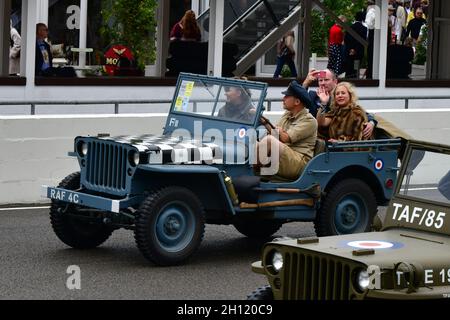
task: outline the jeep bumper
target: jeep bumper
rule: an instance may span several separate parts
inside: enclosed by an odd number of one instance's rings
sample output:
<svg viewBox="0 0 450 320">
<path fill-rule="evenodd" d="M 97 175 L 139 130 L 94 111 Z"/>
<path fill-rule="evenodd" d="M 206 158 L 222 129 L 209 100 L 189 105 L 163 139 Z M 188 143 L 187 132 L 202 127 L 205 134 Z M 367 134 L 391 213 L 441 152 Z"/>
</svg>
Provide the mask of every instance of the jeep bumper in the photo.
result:
<svg viewBox="0 0 450 320">
<path fill-rule="evenodd" d="M 43 185 L 41 192 L 42 197 L 73 204 L 80 205 L 105 211 L 111 211 L 109 212 L 119 213 L 122 209 L 127 208 L 142 201 L 141 197 L 139 196 L 119 200 L 115 200 L 95 195 L 88 194 L 78 191 L 74 191 L 61 188 L 47 186 Z"/>
</svg>

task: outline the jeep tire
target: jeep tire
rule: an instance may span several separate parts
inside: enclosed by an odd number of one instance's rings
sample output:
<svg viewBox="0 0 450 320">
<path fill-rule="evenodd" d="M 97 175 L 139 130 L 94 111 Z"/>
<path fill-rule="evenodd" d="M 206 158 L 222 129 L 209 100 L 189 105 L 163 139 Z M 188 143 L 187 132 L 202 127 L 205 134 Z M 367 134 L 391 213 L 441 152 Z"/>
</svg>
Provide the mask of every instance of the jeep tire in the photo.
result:
<svg viewBox="0 0 450 320">
<path fill-rule="evenodd" d="M 254 291 L 249 295 L 247 296 L 247 300 L 258 300 L 269 301 L 274 300 L 272 288 L 268 285 L 261 287 Z"/>
<path fill-rule="evenodd" d="M 201 202 L 195 194 L 187 188 L 175 186 L 170 186 L 153 193 L 144 200 L 136 214 L 136 218 L 135 239 L 137 246 L 146 259 L 158 265 L 166 266 L 179 264 L 185 261 L 194 254 L 203 239 L 205 226 L 204 217 L 204 209 Z"/>
<path fill-rule="evenodd" d="M 325 236 L 365 232 L 370 230 L 371 223 L 377 211 L 377 204 L 375 195 L 371 188 L 362 180 L 353 178 L 348 178 L 334 184 L 330 187 L 322 201 L 320 209 L 318 210 L 314 225 L 317 236 Z"/>
<path fill-rule="evenodd" d="M 77 249 L 87 249 L 94 248 L 100 245 L 108 239 L 112 233 L 112 229 L 102 224 L 93 223 L 81 220 L 69 215 L 82 215 L 78 212 L 81 207 L 77 205 L 67 203 L 52 199 L 50 211 L 50 217 L 52 228 L 59 239 L 66 244 Z M 68 176 L 62 180 L 58 187 L 69 190 L 77 190 L 80 186 L 80 173 L 76 172 Z M 87 213 L 86 210 L 83 214 Z"/>
</svg>

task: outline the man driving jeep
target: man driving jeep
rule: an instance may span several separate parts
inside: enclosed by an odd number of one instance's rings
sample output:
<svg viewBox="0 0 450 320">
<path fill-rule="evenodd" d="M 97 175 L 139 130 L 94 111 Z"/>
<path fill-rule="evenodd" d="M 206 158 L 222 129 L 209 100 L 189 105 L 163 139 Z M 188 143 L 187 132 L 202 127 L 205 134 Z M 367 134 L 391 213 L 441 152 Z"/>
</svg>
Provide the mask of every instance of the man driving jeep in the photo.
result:
<svg viewBox="0 0 450 320">
<path fill-rule="evenodd" d="M 257 145 L 257 151 L 258 159 L 256 169 L 269 164 L 273 168 L 275 158 L 278 162 L 277 170 L 273 173 L 282 178 L 293 180 L 298 178 L 301 174 L 304 168 L 314 155 L 314 151 L 317 135 L 317 121 L 308 111 L 307 106 L 311 104 L 311 101 L 307 91 L 298 82 L 294 80 L 290 84 L 286 91 L 281 93 L 284 94 L 283 101 L 283 107 L 286 111 L 278 122 L 276 128 L 268 135 L 261 140 Z M 266 173 L 261 168 L 261 175 Z"/>
</svg>

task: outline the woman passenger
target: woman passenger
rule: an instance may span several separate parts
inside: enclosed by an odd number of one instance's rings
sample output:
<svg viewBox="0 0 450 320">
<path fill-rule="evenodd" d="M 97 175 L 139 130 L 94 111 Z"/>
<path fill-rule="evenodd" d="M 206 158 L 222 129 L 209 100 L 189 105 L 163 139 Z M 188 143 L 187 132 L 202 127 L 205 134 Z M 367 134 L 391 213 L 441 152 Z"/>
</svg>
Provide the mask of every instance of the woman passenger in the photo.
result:
<svg viewBox="0 0 450 320">
<path fill-rule="evenodd" d="M 317 118 L 319 129 L 319 136 L 331 142 L 348 141 L 354 141 L 365 140 L 363 136 L 364 124 L 368 121 L 366 112 L 358 103 L 354 86 L 348 82 L 341 82 L 336 87 L 332 93 L 331 111 L 323 114 L 321 109 L 317 114 Z M 319 91 L 318 94 L 327 94 Z"/>
</svg>

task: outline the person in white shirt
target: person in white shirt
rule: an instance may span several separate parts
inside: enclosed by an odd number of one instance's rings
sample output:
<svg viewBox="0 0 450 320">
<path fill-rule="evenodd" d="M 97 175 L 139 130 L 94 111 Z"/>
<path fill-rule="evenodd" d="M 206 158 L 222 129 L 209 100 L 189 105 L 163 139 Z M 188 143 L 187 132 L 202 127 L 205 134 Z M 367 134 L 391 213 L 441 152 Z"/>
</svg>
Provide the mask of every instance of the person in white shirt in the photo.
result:
<svg viewBox="0 0 450 320">
<path fill-rule="evenodd" d="M 397 22 L 395 30 L 396 39 L 396 43 L 398 44 L 402 44 L 403 40 L 403 36 L 406 31 L 406 26 L 407 14 L 406 10 L 404 6 L 404 1 L 402 0 L 397 0 L 398 5 L 397 8 L 396 12 Z"/>
<path fill-rule="evenodd" d="M 10 39 L 9 62 L 9 75 L 18 75 L 20 72 L 20 59 L 21 41 L 21 37 L 18 31 L 13 27 L 12 20 L 10 20 Z"/>
<path fill-rule="evenodd" d="M 368 45 L 367 52 L 368 66 L 366 72 L 366 79 L 372 79 L 373 67 L 373 62 L 374 40 L 374 31 L 376 26 L 377 18 L 377 13 L 376 9 L 375 2 L 371 0 L 368 0 L 367 3 L 368 4 L 365 22 L 366 26 L 368 29 Z"/>
</svg>

